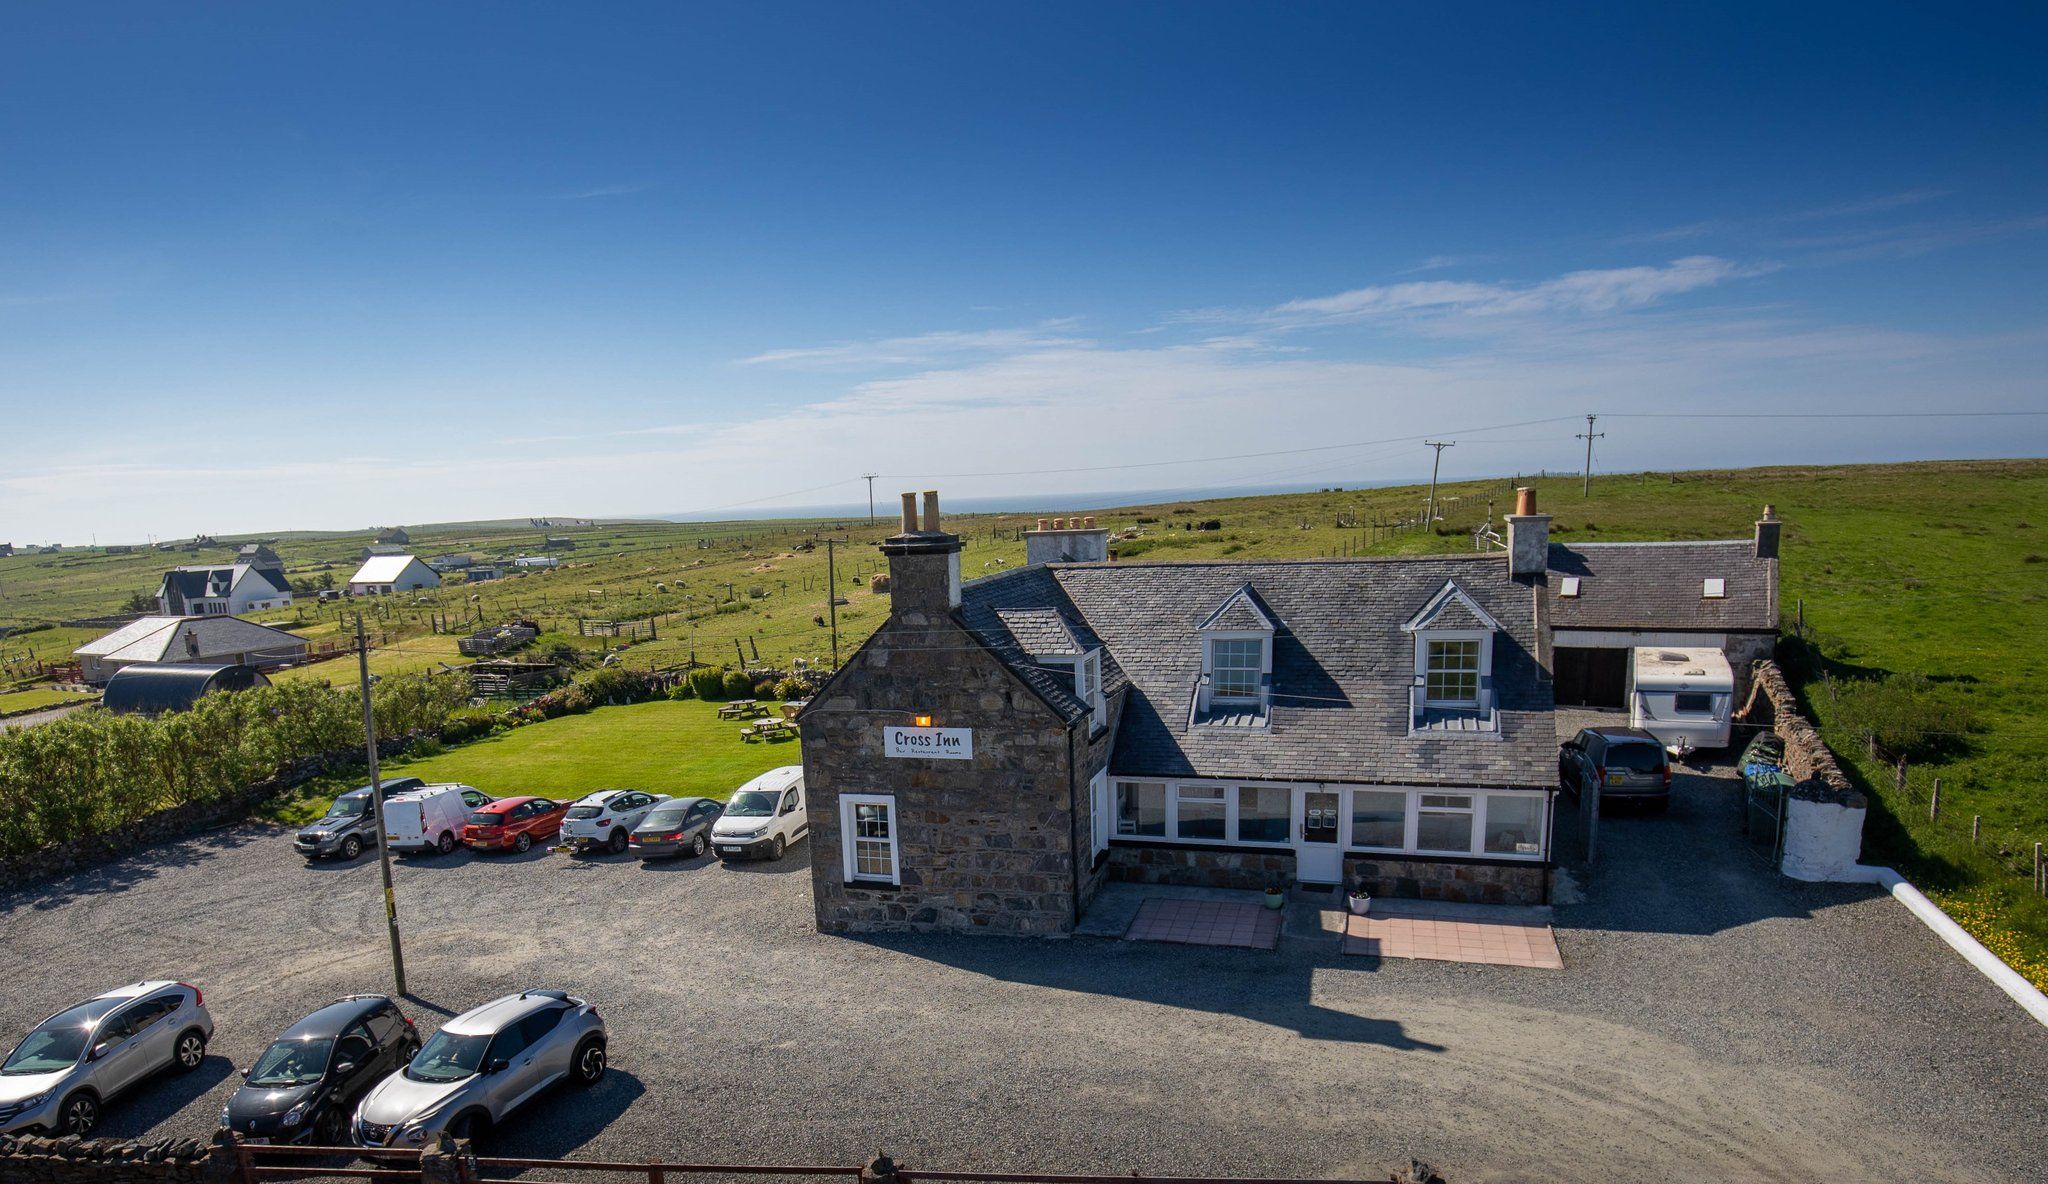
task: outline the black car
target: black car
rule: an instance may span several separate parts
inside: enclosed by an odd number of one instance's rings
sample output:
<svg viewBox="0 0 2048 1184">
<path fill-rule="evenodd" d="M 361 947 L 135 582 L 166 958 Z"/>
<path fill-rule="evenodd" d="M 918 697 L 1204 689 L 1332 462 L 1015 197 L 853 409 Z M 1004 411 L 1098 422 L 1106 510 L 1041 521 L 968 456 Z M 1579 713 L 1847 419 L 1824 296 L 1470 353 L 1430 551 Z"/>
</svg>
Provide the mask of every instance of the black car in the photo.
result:
<svg viewBox="0 0 2048 1184">
<path fill-rule="evenodd" d="M 723 813 L 724 804 L 716 800 L 684 797 L 671 799 L 657 804 L 628 836 L 630 852 L 643 860 L 682 855 L 703 856 L 709 848 L 711 827 Z"/>
<path fill-rule="evenodd" d="M 1636 801 L 1655 811 L 1668 808 L 1672 773 L 1664 744 L 1649 732 L 1640 728 L 1611 727 L 1584 729 L 1562 745 L 1559 758 L 1559 785 L 1576 797 L 1598 785 L 1603 801 Z"/>
<path fill-rule="evenodd" d="M 345 860 L 353 860 L 367 847 L 375 845 L 374 818 L 370 797 L 372 786 L 364 785 L 337 797 L 320 820 L 302 829 L 294 838 L 294 849 L 310 860 L 333 855 Z M 381 780 L 382 796 L 387 801 L 394 795 L 424 788 L 426 783 L 417 776 Z"/>
<path fill-rule="evenodd" d="M 355 1105 L 371 1086 L 409 1063 L 422 1044 L 417 1030 L 392 999 L 381 995 L 352 995 L 318 1010 L 296 1023 L 270 1044 L 243 1075 L 245 1082 L 231 1097 L 221 1113 L 220 1124 L 250 1142 L 308 1142 L 320 1146 L 345 1146 Z"/>
</svg>

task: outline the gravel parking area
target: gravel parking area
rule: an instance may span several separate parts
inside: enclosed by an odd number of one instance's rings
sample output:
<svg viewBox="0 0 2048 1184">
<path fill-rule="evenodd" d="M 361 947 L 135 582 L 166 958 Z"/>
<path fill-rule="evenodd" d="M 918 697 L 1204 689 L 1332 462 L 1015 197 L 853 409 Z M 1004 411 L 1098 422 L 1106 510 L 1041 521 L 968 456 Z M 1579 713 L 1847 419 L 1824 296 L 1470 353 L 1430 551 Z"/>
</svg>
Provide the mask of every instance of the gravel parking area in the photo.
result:
<svg viewBox="0 0 2048 1184">
<path fill-rule="evenodd" d="M 613 1032 L 613 1070 L 597 1089 L 548 1094 L 499 1133 L 505 1153 L 635 1159 L 854 1162 L 880 1148 L 919 1167 L 1372 1176 L 1422 1156 L 1462 1180 L 1707 1179 L 2011 1180 L 2037 1178 L 2048 1144 L 2048 1035 L 1885 897 L 1861 886 L 1795 886 L 1767 874 L 1735 838 L 1731 781 L 1686 774 L 1669 816 L 1609 819 L 1600 862 L 1557 915 L 1565 972 L 1341 956 L 1334 941 L 1287 938 L 1273 951 L 1111 941 L 922 937 L 852 940 L 813 933 L 803 846 L 780 863 L 725 868 L 700 860 L 644 868 L 626 860 L 456 855 L 401 862 L 398 890 L 421 1026 L 519 987 L 556 985 L 598 1000 Z M 375 863 L 304 865 L 281 830 L 252 825 L 223 831 L 0 900 L 1 1030 L 10 1041 L 45 1014 L 96 990 L 145 977 L 179 977 L 202 985 L 219 1027 L 211 1058 L 197 1075 L 157 1080 L 110 1109 L 105 1134 L 209 1134 L 233 1074 L 291 1020 L 344 992 L 389 988 Z"/>
</svg>

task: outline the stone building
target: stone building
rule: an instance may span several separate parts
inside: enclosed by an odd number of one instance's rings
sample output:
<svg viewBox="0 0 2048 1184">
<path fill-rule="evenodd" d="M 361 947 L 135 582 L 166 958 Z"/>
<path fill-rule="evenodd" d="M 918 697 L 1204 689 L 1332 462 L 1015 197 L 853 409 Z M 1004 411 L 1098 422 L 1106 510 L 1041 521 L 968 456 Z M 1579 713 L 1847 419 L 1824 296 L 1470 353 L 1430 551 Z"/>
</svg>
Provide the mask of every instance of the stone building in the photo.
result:
<svg viewBox="0 0 2048 1184">
<path fill-rule="evenodd" d="M 1375 894 L 1503 904 L 1547 901 L 1558 738 L 1553 708 L 1554 614 L 1573 596 L 1611 617 L 1571 616 L 1574 629 L 1748 625 L 1761 595 L 1775 608 L 1775 520 L 1770 523 L 1770 557 L 1745 556 L 1727 544 L 1555 547 L 1530 494 L 1507 520 L 1508 553 L 1339 560 L 1138 563 L 1042 561 L 962 585 L 959 539 L 941 529 L 936 494 L 926 493 L 923 520 L 906 493 L 902 531 L 887 539 L 892 615 L 801 713 L 818 926 L 832 932 L 945 927 L 1047 935 L 1070 931 L 1104 879 L 1236 887 L 1360 884 Z M 1107 531 L 1066 520 L 1041 529 L 1061 555 L 1105 555 Z M 1690 612 L 1676 585 L 1708 577 L 1728 582 L 1711 599 L 1736 602 Z M 1567 597 L 1559 565 L 1585 571 Z"/>
</svg>

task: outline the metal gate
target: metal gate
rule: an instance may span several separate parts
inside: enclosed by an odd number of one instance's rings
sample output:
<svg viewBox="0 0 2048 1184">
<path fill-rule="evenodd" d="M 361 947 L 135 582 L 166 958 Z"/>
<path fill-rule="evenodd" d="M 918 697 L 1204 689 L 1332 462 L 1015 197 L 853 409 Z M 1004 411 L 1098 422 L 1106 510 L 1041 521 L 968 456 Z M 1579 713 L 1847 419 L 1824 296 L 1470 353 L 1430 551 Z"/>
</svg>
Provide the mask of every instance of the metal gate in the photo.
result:
<svg viewBox="0 0 2048 1184">
<path fill-rule="evenodd" d="M 1741 828 L 1751 851 L 1774 870 L 1782 864 L 1787 793 L 1796 782 L 1782 767 L 1783 741 L 1772 732 L 1762 730 L 1752 739 L 1737 761 L 1743 780 Z"/>
</svg>

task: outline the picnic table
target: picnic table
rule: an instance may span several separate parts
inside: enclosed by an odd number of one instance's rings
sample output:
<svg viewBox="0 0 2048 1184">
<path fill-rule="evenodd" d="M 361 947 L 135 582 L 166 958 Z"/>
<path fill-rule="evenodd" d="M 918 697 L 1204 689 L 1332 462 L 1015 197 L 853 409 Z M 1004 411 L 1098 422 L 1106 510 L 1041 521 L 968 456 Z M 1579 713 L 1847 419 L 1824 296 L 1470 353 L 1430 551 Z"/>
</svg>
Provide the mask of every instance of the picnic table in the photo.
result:
<svg viewBox="0 0 2048 1184">
<path fill-rule="evenodd" d="M 731 700 L 718 709 L 718 718 L 723 719 L 742 719 L 766 714 L 768 709 L 756 700 L 750 699 Z"/>
<path fill-rule="evenodd" d="M 743 742 L 750 742 L 754 740 L 769 740 L 792 737 L 798 734 L 797 726 L 791 721 L 772 718 L 764 718 L 743 727 L 740 733 Z"/>
</svg>

